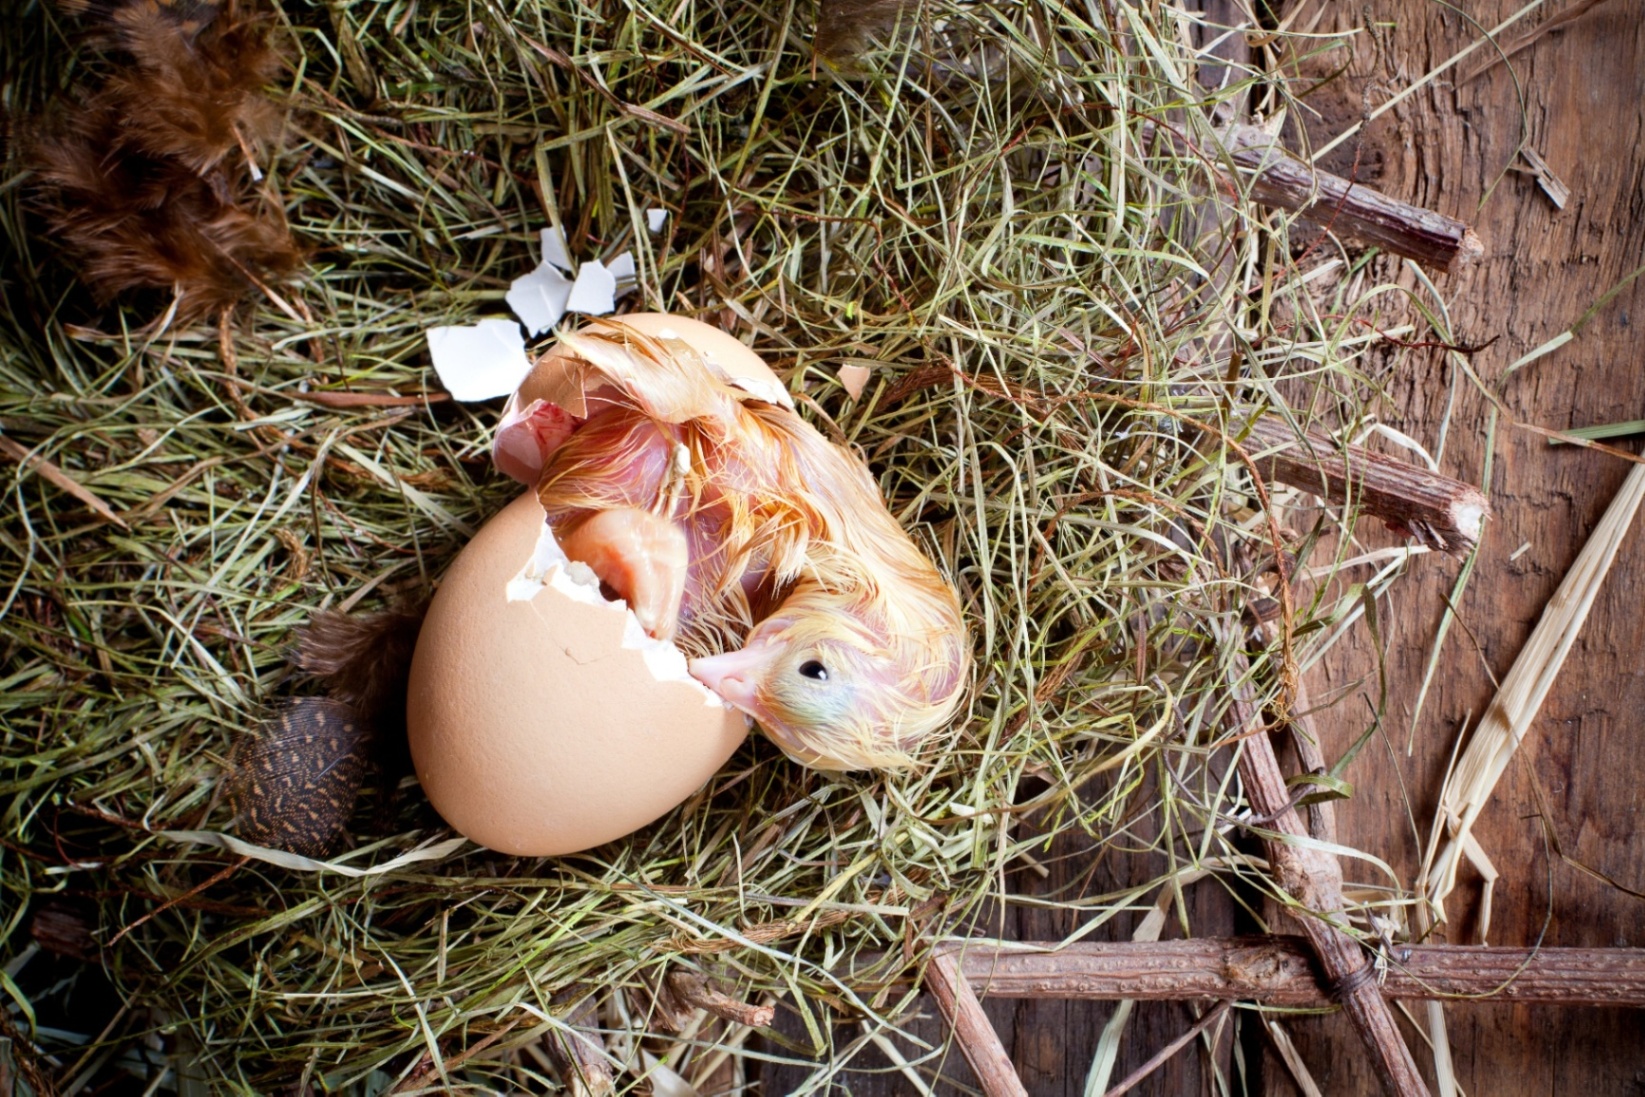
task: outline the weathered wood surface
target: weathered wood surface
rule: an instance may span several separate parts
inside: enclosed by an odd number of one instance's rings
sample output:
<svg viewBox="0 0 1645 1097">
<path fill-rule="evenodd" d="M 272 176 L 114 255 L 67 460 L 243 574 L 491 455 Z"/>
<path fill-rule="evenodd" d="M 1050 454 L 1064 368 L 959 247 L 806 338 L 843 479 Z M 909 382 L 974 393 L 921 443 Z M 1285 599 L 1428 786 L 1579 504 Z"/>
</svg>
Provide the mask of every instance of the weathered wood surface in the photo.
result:
<svg viewBox="0 0 1645 1097">
<path fill-rule="evenodd" d="M 1360 181 L 1471 222 L 1488 243 L 1485 256 L 1470 269 L 1441 281 L 1462 343 L 1498 342 L 1471 359 L 1481 378 L 1494 385 L 1507 365 L 1572 324 L 1645 258 L 1645 30 L 1638 3 L 1608 3 L 1513 58 L 1523 88 L 1525 133 L 1514 81 L 1502 66 L 1458 87 L 1443 79 L 1370 124 L 1358 149 Z M 1387 674 L 1382 740 L 1362 753 L 1349 775 L 1359 792 L 1337 810 L 1342 840 L 1389 860 L 1407 880 L 1415 878 L 1459 724 L 1482 712 L 1556 586 L 1626 474 L 1623 461 L 1563 446 L 1503 422 L 1497 428 L 1488 522 L 1475 573 L 1421 715 L 1412 723 L 1433 635 L 1460 566 L 1437 555 L 1423 559 L 1380 612 L 1381 637 L 1360 632 L 1310 679 L 1314 695 L 1346 698 L 1315 719 L 1333 761 L 1362 730 L 1378 698 L 1377 659 Z M 1645 755 L 1637 735 L 1645 700 L 1645 617 L 1639 610 L 1645 539 L 1637 530 L 1629 536 L 1567 666 L 1476 832 L 1503 875 L 1495 891 L 1491 945 L 1645 946 L 1645 903 L 1560 859 L 1559 852 L 1636 890 L 1644 890 Z M 1469 1093 L 1645 1093 L 1645 1014 L 1635 1011 L 1469 1004 L 1446 1009 L 1458 1083 Z M 1367 87 L 1372 108 L 1437 65 L 1520 5 L 1506 0 L 1468 5 L 1468 18 L 1426 0 L 1373 0 L 1365 5 L 1328 5 L 1320 29 L 1362 26 L 1347 73 L 1307 100 L 1325 115 L 1310 125 L 1316 144 L 1360 119 Z M 1573 343 L 1514 374 L 1502 390 L 1507 417 L 1545 427 L 1560 428 L 1638 418 L 1645 401 L 1638 323 L 1645 318 L 1645 278 L 1611 300 Z M 1388 378 L 1392 424 L 1435 448 L 1449 409 L 1441 470 L 1477 483 L 1485 464 L 1487 403 L 1437 349 L 1415 367 Z M 1376 1085 L 1350 1026 L 1336 1017 L 1288 1022 L 1303 1059 L 1327 1094 L 1372 1093 Z M 1571 202 L 1559 212 L 1525 175 L 1505 172 L 1523 135 L 1571 190 Z M 1465 915 L 1445 928 L 1440 941 L 1478 943 L 1478 919 Z M 1462 913 L 1478 894 L 1477 877 L 1467 871 L 1448 907 Z M 1350 142 L 1321 164 L 1346 173 L 1356 153 Z M 1556 1 L 1509 33 L 1509 38 L 1569 6 Z M 1295 1093 L 1280 1069 L 1271 1069 L 1268 1093 Z M 1348 60 L 1340 53 L 1318 61 L 1326 72 Z"/>
</svg>

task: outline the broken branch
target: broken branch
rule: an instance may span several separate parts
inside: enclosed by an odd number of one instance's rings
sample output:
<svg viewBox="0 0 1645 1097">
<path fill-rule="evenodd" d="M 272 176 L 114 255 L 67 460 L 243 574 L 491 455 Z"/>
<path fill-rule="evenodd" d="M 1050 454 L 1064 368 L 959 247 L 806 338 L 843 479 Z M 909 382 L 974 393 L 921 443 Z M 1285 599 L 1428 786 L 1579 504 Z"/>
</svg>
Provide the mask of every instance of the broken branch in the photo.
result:
<svg viewBox="0 0 1645 1097">
<path fill-rule="evenodd" d="M 1258 418 L 1249 423 L 1252 455 L 1258 469 L 1271 479 L 1323 497 L 1333 504 L 1356 503 L 1363 511 L 1407 532 L 1422 545 L 1463 556 L 1477 544 L 1490 509 L 1484 494 L 1469 484 L 1353 445 L 1342 447 L 1324 435 L 1304 431 L 1300 436 L 1290 427 L 1276 419 Z"/>
<path fill-rule="evenodd" d="M 703 976 L 694 972 L 679 970 L 668 974 L 667 989 L 679 1002 L 689 1007 L 700 1008 L 723 1020 L 756 1028 L 771 1026 L 775 1015 L 775 1005 L 754 1005 L 743 1002 L 728 995 Z"/>
<path fill-rule="evenodd" d="M 1385 1090 L 1396 1097 L 1425 1096 L 1428 1092 L 1376 981 L 1375 968 L 1361 947 L 1329 920 L 1342 913 L 1341 870 L 1334 857 L 1311 846 L 1292 843 L 1291 839 L 1306 839 L 1309 832 L 1295 808 L 1254 698 L 1245 657 L 1236 654 L 1230 661 L 1231 699 L 1224 721 L 1229 732 L 1242 738 L 1239 768 L 1248 801 L 1275 837 L 1263 837 L 1272 871 L 1283 890 L 1306 911 L 1295 919 L 1315 952 L 1334 993 L 1372 1054 L 1373 1064 Z"/>
<path fill-rule="evenodd" d="M 1251 195 L 1260 203 L 1293 212 L 1314 223 L 1338 233 L 1453 273 L 1483 256 L 1484 244 L 1468 225 L 1456 219 L 1395 199 L 1378 191 L 1310 166 L 1288 153 L 1272 135 L 1257 127 L 1236 123 L 1219 133 L 1235 165 L 1251 174 Z"/>
<path fill-rule="evenodd" d="M 952 951 L 936 953 L 926 971 L 925 981 L 954 1034 L 955 1039 L 987 1097 L 1027 1097 L 1027 1092 Z"/>
<path fill-rule="evenodd" d="M 1321 1008 L 1332 1002 L 1318 978 L 1306 938 L 1279 935 L 1148 942 L 1016 942 L 1006 945 L 948 942 L 938 946 L 938 951 L 956 957 L 966 980 L 991 998 L 1173 1001 L 1198 1000 L 1249 1001 L 1276 1007 Z M 1450 999 L 1589 1007 L 1645 1007 L 1645 948 L 1590 949 L 1424 945 L 1393 948 L 1381 989 L 1386 997 L 1399 1000 Z"/>
</svg>

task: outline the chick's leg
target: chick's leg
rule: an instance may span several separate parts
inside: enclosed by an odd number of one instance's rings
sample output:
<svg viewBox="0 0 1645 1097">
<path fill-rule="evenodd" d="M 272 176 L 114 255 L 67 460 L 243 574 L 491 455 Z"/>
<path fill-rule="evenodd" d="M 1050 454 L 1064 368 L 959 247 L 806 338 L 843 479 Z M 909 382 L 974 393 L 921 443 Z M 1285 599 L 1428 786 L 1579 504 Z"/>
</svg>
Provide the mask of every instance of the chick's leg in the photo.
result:
<svg viewBox="0 0 1645 1097">
<path fill-rule="evenodd" d="M 586 564 L 602 581 L 626 601 L 648 633 L 658 639 L 672 639 L 677 627 L 687 577 L 688 545 L 685 533 L 669 519 L 637 508 L 617 508 L 598 512 L 558 538 L 569 559 Z"/>
</svg>

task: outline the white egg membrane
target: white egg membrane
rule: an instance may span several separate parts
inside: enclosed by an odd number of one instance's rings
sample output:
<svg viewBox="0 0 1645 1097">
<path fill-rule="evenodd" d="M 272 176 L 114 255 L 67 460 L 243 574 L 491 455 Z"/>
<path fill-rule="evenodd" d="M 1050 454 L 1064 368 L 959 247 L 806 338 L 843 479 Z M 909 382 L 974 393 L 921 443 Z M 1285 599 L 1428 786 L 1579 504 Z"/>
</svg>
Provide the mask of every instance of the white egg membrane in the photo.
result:
<svg viewBox="0 0 1645 1097">
<path fill-rule="evenodd" d="M 721 697 L 690 675 L 686 656 L 674 643 L 650 637 L 624 600 L 609 600 L 601 594 L 599 577 L 585 564 L 570 559 L 559 545 L 552 529 L 545 520 L 531 558 L 517 576 L 506 585 L 506 597 L 509 602 L 531 601 L 545 586 L 582 604 L 605 606 L 626 616 L 620 648 L 638 651 L 654 678 L 660 682 L 676 681 L 690 684 L 700 693 L 705 705 L 732 708 Z"/>
</svg>

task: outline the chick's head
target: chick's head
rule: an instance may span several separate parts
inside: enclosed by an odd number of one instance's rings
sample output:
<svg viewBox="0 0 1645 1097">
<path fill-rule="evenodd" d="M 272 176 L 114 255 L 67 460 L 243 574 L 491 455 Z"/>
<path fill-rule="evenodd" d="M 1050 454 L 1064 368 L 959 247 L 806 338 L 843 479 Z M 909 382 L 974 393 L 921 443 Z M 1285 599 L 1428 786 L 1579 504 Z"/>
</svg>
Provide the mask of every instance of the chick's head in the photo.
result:
<svg viewBox="0 0 1645 1097">
<path fill-rule="evenodd" d="M 691 662 L 691 673 L 759 723 L 766 734 L 797 762 L 822 770 L 898 769 L 914 764 L 913 750 L 952 716 L 964 690 L 967 662 L 958 629 L 940 627 L 892 632 L 871 621 L 846 599 L 821 589 L 792 595 L 775 615 L 758 624 L 740 650 Z"/>
</svg>

